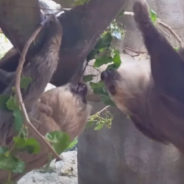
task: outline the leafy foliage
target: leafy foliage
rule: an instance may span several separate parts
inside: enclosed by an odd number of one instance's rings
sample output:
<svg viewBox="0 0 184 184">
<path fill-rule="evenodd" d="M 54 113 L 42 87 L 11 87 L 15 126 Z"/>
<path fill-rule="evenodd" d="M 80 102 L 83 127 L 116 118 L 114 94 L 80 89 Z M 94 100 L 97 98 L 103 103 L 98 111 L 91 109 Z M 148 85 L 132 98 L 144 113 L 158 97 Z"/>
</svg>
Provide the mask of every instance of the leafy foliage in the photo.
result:
<svg viewBox="0 0 184 184">
<path fill-rule="evenodd" d="M 78 139 L 76 137 L 69 145 L 66 150 L 70 150 L 74 148 L 78 143 Z"/>
<path fill-rule="evenodd" d="M 95 75 L 87 75 L 83 76 L 83 78 L 84 82 L 88 82 L 92 80 Z"/>
<path fill-rule="evenodd" d="M 97 69 L 103 65 L 106 65 L 106 68 L 112 68 L 117 69 L 121 64 L 121 59 L 119 50 L 118 50 L 113 46 L 112 41 L 115 39 L 122 39 L 123 35 L 123 31 L 121 27 L 118 24 L 116 20 L 115 19 L 101 36 L 97 43 L 95 47 L 89 54 L 87 57 L 87 59 L 88 61 L 93 60 L 95 60 L 93 67 Z M 99 95 L 104 103 L 104 104 L 109 105 L 114 105 L 114 104 L 109 97 L 108 93 L 106 90 L 104 85 L 102 81 L 96 82 L 97 83 L 92 82 L 94 75 L 87 75 L 89 76 L 84 76 L 84 81 L 86 81 L 90 83 L 91 88 L 92 88 L 94 93 Z"/>
<path fill-rule="evenodd" d="M 17 158 L 13 155 L 11 153 L 8 149 L 9 148 L 4 147 L 0 147 L 0 169 L 13 172 L 14 173 L 22 173 L 24 171 L 25 167 L 24 162 Z"/>
<path fill-rule="evenodd" d="M 46 134 L 46 138 L 51 144 L 57 153 L 59 154 L 64 151 L 64 150 L 68 148 L 68 147 L 71 143 L 71 141 L 70 136 L 66 133 L 59 131 L 54 131 Z"/>
<path fill-rule="evenodd" d="M 93 90 L 94 93 L 99 95 L 104 104 L 109 105 L 115 106 L 114 105 L 114 104 L 112 100 L 110 98 L 103 82 L 101 81 L 100 81 L 96 83 L 90 82 L 90 85 Z"/>
<path fill-rule="evenodd" d="M 13 138 L 13 142 L 14 140 L 16 150 L 22 151 L 26 151 L 31 154 L 36 154 L 40 152 L 40 145 L 37 140 L 33 138 L 29 138 L 18 136 L 17 136 Z"/>
<path fill-rule="evenodd" d="M 17 103 L 17 101 L 15 97 L 16 96 L 10 96 L 7 101 L 6 103 L 6 107 L 8 110 L 12 112 L 14 120 L 14 127 L 17 132 L 19 132 L 21 130 L 23 123 L 23 117 L 20 109 Z"/>
<path fill-rule="evenodd" d="M 0 154 L 0 169 L 7 170 L 5 171 L 10 171 L 14 173 L 22 173 L 24 171 L 25 167 L 25 166 L 24 162 L 17 158 L 12 155 Z"/>
<path fill-rule="evenodd" d="M 9 98 L 9 95 L 0 95 L 0 108 L 3 109 L 7 109 L 7 104 L 6 104 Z"/>
<path fill-rule="evenodd" d="M 36 139 L 32 138 L 28 138 L 28 134 L 27 134 L 25 126 L 23 126 L 24 120 L 21 110 L 19 106 L 16 98 L 14 94 L 14 88 L 11 95 L 1 95 L 0 98 L 0 108 L 8 111 L 12 113 L 14 129 L 16 130 L 17 134 L 18 135 L 13 138 L 12 144 L 10 148 L 6 147 L 0 147 L 0 170 L 4 170 L 9 172 L 11 177 L 11 173 L 23 173 L 25 168 L 25 164 L 22 160 L 17 157 L 17 153 L 25 151 L 31 154 L 35 154 L 39 153 L 40 149 L 40 145 L 38 141 Z M 23 77 L 21 81 L 21 88 L 23 89 L 27 89 L 31 80 L 30 78 Z M 12 177 L 8 178 L 8 183 L 11 183 L 11 178 Z"/>
<path fill-rule="evenodd" d="M 27 89 L 29 85 L 32 81 L 32 78 L 30 77 L 22 76 L 20 85 L 21 89 Z"/>
<path fill-rule="evenodd" d="M 104 111 L 102 115 L 99 113 L 98 112 L 91 116 L 90 115 L 90 119 L 88 121 L 88 127 L 92 127 L 91 126 L 93 127 L 95 131 L 98 131 L 102 129 L 103 128 L 111 128 L 112 121 L 113 119 L 112 114 L 108 111 Z"/>
<path fill-rule="evenodd" d="M 17 109 L 13 111 L 14 123 L 14 127 L 17 132 L 19 132 L 21 130 L 23 123 L 23 119 L 22 112 L 18 109 Z"/>
</svg>

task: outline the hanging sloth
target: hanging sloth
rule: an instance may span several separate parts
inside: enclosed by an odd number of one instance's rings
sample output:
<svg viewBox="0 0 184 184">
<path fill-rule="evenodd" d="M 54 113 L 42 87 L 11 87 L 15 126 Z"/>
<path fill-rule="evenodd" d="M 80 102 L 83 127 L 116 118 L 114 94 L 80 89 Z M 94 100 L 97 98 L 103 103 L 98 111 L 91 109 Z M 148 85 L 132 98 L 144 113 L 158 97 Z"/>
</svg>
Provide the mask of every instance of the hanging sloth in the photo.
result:
<svg viewBox="0 0 184 184">
<path fill-rule="evenodd" d="M 146 48 L 150 57 L 150 62 L 124 62 L 122 66 L 116 71 L 111 69 L 102 73 L 101 77 L 105 84 L 112 98 L 119 109 L 124 112 L 128 113 L 137 128 L 147 136 L 155 140 L 165 143 L 172 143 L 184 153 L 184 78 L 184 60 L 179 52 L 175 51 L 172 47 L 159 31 L 155 27 L 150 20 L 147 7 L 144 3 L 136 2 L 134 6 L 135 21 L 142 34 Z"/>
</svg>

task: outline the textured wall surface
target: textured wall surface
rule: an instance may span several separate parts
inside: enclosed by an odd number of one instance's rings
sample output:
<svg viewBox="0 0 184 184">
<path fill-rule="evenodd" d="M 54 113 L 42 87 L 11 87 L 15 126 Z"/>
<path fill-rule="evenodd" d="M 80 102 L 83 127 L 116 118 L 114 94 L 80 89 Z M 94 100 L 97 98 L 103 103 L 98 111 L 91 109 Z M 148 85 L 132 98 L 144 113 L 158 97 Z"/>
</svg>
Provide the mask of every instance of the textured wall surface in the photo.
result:
<svg viewBox="0 0 184 184">
<path fill-rule="evenodd" d="M 104 129 L 100 131 L 86 130 L 79 140 L 78 155 L 78 164 L 79 184 L 183 184 L 184 182 L 183 172 L 184 168 L 184 158 L 173 145 L 163 145 L 147 138 L 134 127 L 133 123 L 129 120 L 120 112 L 116 109 L 111 109 L 114 116 L 114 120 L 111 129 Z"/>
</svg>

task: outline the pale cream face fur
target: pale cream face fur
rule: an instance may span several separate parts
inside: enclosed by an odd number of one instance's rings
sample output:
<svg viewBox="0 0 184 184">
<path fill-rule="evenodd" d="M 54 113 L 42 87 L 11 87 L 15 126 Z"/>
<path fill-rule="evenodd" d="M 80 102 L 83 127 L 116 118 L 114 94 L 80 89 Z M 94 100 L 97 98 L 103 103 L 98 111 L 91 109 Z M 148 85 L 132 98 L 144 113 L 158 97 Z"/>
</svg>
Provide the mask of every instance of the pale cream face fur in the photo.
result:
<svg viewBox="0 0 184 184">
<path fill-rule="evenodd" d="M 113 101 L 114 101 L 118 108 L 124 112 L 128 112 L 129 103 L 134 102 L 134 98 L 137 98 L 139 95 L 141 99 L 145 97 L 142 97 L 144 89 L 146 90 L 150 80 L 151 80 L 150 73 L 150 65 L 149 61 L 129 61 L 122 63 L 122 64 L 117 71 L 119 75 L 118 79 L 113 81 L 116 93 L 114 95 L 110 95 Z"/>
<path fill-rule="evenodd" d="M 90 113 L 90 109 L 89 105 L 83 102 L 81 96 L 78 94 L 72 93 L 69 86 L 71 84 L 69 84 L 62 87 L 58 87 L 50 90 L 42 94 L 37 104 L 38 112 L 40 112 L 33 116 L 35 116 L 35 117 L 38 121 L 43 123 L 47 123 L 47 128 L 51 129 L 51 131 L 58 130 L 64 131 L 65 132 L 69 134 L 71 138 L 72 139 L 80 134 L 83 130 L 86 124 L 88 117 Z M 43 133 L 47 133 L 45 132 L 43 131 Z"/>
</svg>

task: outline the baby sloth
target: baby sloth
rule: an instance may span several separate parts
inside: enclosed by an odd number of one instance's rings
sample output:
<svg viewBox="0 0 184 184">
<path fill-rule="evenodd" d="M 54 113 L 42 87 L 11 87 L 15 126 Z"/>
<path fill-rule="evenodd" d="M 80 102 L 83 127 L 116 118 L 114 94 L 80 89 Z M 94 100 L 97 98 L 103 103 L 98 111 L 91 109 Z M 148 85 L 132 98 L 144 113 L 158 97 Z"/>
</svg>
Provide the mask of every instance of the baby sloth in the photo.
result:
<svg viewBox="0 0 184 184">
<path fill-rule="evenodd" d="M 86 101 L 87 90 L 87 86 L 85 84 L 81 83 L 75 84 L 70 83 L 64 86 L 55 88 L 48 91 L 42 94 L 40 98 L 36 104 L 33 112 L 31 112 L 32 117 L 38 121 L 35 122 L 40 122 L 40 124 L 36 124 L 37 127 L 42 134 L 43 134 L 47 133 L 48 129 L 50 131 L 60 130 L 67 133 L 70 136 L 71 140 L 80 134 L 84 128 L 88 117 L 90 112 L 90 108 Z M 46 124 L 43 127 L 42 124 Z"/>
<path fill-rule="evenodd" d="M 150 56 L 150 62 L 135 61 L 129 62 L 124 62 L 122 66 L 117 71 L 110 69 L 102 73 L 101 77 L 105 84 L 111 96 L 118 108 L 124 112 L 128 113 L 137 128 L 146 135 L 155 140 L 165 143 L 173 143 L 180 151 L 184 152 L 184 81 L 183 83 L 184 75 L 184 61 L 182 55 L 174 50 L 168 42 L 154 26 L 150 20 L 148 11 L 146 5 L 140 2 L 136 2 L 134 5 L 135 20 L 143 36 L 144 42 Z"/>
</svg>

